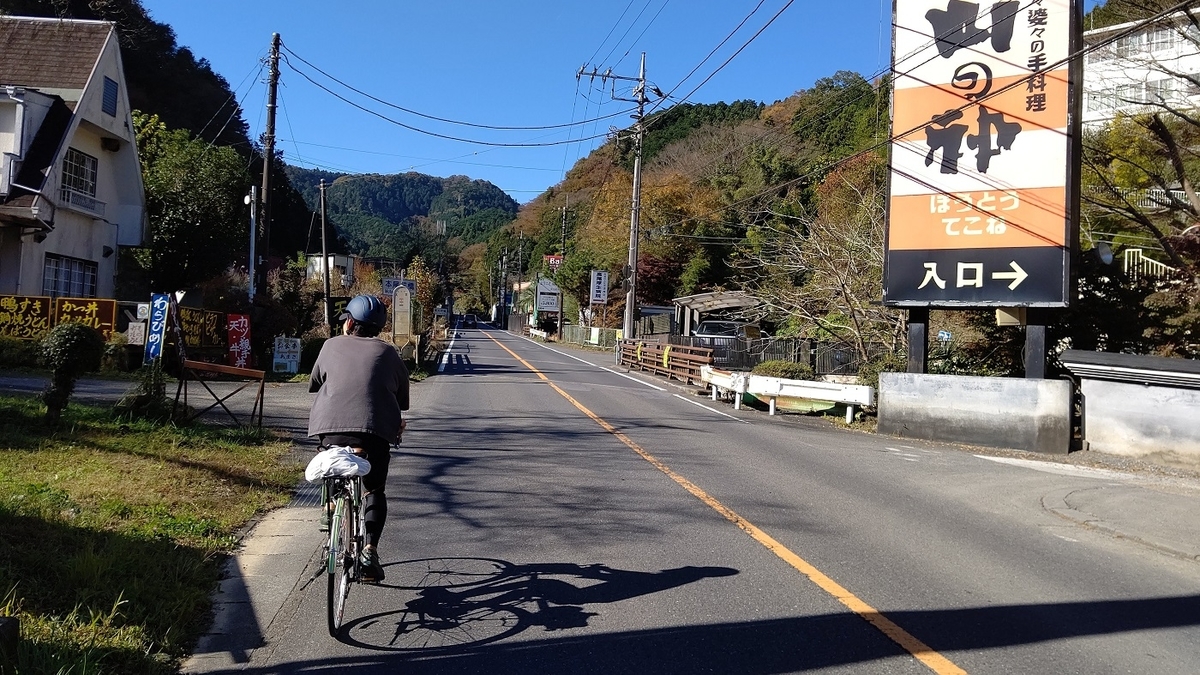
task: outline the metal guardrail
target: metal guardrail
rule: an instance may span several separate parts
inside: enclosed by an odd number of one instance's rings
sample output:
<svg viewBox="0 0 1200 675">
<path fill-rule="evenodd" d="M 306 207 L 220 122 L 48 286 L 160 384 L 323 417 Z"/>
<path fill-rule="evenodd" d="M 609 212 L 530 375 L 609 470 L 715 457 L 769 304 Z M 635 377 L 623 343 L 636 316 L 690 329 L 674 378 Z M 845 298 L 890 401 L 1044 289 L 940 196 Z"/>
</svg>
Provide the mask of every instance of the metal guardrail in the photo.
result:
<svg viewBox="0 0 1200 675">
<path fill-rule="evenodd" d="M 701 367 L 712 364 L 712 349 L 634 340 L 621 340 L 618 346 L 618 364 L 680 380 L 690 384 L 699 384 L 701 380 Z"/>
</svg>

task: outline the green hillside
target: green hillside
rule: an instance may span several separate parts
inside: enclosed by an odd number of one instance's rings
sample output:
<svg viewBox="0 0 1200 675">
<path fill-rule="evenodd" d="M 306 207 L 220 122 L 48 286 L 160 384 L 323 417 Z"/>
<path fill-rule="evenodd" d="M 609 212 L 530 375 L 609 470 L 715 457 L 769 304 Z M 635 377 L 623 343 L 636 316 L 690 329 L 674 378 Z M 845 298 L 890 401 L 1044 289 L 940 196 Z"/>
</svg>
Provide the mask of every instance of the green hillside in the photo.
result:
<svg viewBox="0 0 1200 675">
<path fill-rule="evenodd" d="M 288 166 L 286 171 L 292 183 L 314 211 L 319 205 L 319 182 L 326 182 L 327 216 L 347 244 L 350 252 L 365 256 L 404 260 L 429 248 L 431 239 L 441 235 L 462 245 L 486 241 L 494 231 L 512 221 L 518 209 L 517 202 L 490 182 L 459 176 L 441 178 L 414 172 L 399 174 L 346 174 Z"/>
</svg>

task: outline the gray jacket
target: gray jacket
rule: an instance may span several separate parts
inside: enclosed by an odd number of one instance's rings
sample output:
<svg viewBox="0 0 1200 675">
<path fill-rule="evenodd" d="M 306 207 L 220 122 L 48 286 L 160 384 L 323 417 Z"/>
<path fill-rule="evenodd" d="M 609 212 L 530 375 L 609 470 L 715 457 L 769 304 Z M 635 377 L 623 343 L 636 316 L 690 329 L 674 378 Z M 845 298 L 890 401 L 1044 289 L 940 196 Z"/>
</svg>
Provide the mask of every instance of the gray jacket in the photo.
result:
<svg viewBox="0 0 1200 675">
<path fill-rule="evenodd" d="M 309 391 L 317 394 L 310 411 L 308 435 L 314 436 L 325 433 L 369 433 L 394 442 L 400 430 L 401 411 L 409 408 L 409 385 L 408 372 L 395 347 L 379 339 L 342 335 L 327 340 L 322 347 L 311 374 Z"/>
</svg>

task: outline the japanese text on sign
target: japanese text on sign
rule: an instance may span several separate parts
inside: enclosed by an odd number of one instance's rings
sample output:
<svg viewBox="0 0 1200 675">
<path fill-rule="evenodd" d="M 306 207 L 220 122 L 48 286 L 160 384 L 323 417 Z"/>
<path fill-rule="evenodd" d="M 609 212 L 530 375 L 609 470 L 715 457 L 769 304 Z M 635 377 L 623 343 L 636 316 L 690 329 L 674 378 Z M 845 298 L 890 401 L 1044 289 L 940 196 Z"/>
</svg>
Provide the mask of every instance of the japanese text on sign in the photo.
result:
<svg viewBox="0 0 1200 675">
<path fill-rule="evenodd" d="M 107 299 L 83 298 L 56 298 L 54 302 L 55 324 L 71 322 L 81 323 L 95 329 L 101 333 L 106 340 L 110 338 L 116 322 L 117 304 L 115 300 Z"/>
<path fill-rule="evenodd" d="M 1072 83 L 1068 66 L 1072 25 L 1078 14 L 1078 0 L 1002 0 L 987 4 L 960 0 L 895 0 L 893 135 L 888 222 L 885 303 L 935 306 L 939 303 L 1066 305 L 1070 232 L 1068 177 L 1073 139 L 1069 108 Z M 1054 259 L 1031 251 L 1044 248 Z"/>
<path fill-rule="evenodd" d="M 33 339 L 41 337 L 51 326 L 51 301 L 50 297 L 32 296 L 2 295 L 0 299 L 0 336 L 22 339 Z"/>
<path fill-rule="evenodd" d="M 190 347 L 201 347 L 224 346 L 226 337 L 222 330 L 224 323 L 222 313 L 194 308 L 178 307 L 181 328 L 185 346 Z"/>
<path fill-rule="evenodd" d="M 241 368 L 250 368 L 251 361 L 250 316 L 242 314 L 228 314 L 227 319 L 228 347 L 229 365 Z"/>
<path fill-rule="evenodd" d="M 166 294 L 154 294 L 151 299 L 150 320 L 150 325 L 146 340 L 144 356 L 144 363 L 148 364 L 161 357 L 165 340 L 166 329 L 170 304 L 170 297 Z"/>
</svg>

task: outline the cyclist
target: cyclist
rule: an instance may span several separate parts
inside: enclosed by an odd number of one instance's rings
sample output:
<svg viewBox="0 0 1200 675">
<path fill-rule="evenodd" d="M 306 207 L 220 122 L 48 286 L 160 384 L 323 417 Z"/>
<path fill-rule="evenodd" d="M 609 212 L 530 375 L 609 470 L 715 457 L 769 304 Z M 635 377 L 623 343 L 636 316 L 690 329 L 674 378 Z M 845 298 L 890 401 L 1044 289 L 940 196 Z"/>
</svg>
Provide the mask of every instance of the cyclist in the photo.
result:
<svg viewBox="0 0 1200 675">
<path fill-rule="evenodd" d="M 367 539 L 361 562 L 363 582 L 383 581 L 384 572 L 379 562 L 377 548 L 387 513 L 385 485 L 390 457 L 390 443 L 399 442 L 403 428 L 402 411 L 409 408 L 409 373 L 395 348 L 377 337 L 386 323 L 387 309 L 378 297 L 361 294 L 352 299 L 339 317 L 344 334 L 328 339 L 323 345 L 312 370 L 309 391 L 316 393 L 310 412 L 308 435 L 319 437 L 322 446 L 342 445 L 351 447 L 370 462 L 372 470 L 362 479 L 365 491 L 365 528 Z"/>
</svg>

